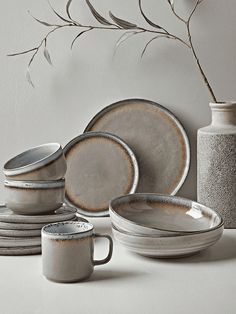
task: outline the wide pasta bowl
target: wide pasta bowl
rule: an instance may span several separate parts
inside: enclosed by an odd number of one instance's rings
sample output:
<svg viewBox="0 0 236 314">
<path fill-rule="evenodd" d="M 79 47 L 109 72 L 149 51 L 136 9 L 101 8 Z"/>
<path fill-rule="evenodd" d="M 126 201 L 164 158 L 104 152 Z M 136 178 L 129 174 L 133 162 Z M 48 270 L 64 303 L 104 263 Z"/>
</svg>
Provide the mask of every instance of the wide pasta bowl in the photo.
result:
<svg viewBox="0 0 236 314">
<path fill-rule="evenodd" d="M 150 193 L 136 193 L 138 194 L 125 195 L 112 200 L 109 207 L 109 211 L 112 223 L 116 227 L 120 230 L 127 232 L 141 235 L 158 236 L 160 237 L 186 235 L 190 234 L 207 233 L 223 226 L 223 220 L 219 214 L 216 211 L 198 203 L 187 199 L 174 196 L 161 195 Z"/>
<path fill-rule="evenodd" d="M 219 227 L 208 232 L 199 233 L 169 237 L 148 236 L 132 234 L 119 230 L 113 225 L 112 229 L 115 240 L 125 247 L 127 249 L 132 252 L 145 256 L 157 258 L 177 258 L 191 255 L 199 252 L 213 245 L 221 238 L 223 231 L 223 222 Z"/>
</svg>

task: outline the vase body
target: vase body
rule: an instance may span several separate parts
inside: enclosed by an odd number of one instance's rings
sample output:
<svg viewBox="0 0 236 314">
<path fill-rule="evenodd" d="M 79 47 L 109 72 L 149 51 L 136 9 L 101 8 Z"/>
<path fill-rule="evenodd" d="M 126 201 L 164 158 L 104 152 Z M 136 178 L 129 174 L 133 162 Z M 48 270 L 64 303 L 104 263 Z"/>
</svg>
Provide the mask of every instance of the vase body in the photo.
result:
<svg viewBox="0 0 236 314">
<path fill-rule="evenodd" d="M 198 130 L 197 145 L 197 194 L 198 202 L 218 211 L 222 216 L 225 222 L 225 228 L 236 228 L 236 103 L 230 102 L 232 103 L 211 103 L 210 105 L 212 112 L 212 121 L 210 125 Z"/>
</svg>

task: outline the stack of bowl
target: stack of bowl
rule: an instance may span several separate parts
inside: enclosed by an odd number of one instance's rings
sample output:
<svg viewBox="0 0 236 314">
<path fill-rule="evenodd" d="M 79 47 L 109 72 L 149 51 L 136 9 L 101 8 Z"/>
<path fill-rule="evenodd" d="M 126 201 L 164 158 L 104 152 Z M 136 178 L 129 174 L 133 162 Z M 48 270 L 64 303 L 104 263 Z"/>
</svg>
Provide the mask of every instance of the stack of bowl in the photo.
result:
<svg viewBox="0 0 236 314">
<path fill-rule="evenodd" d="M 0 254 L 2 248 L 8 249 L 17 248 L 23 252 L 24 250 L 28 252 L 29 246 L 34 247 L 35 251 L 39 251 L 41 246 L 40 235 L 40 228 L 45 224 L 65 218 L 71 219 L 75 218 L 76 212 L 73 208 L 63 207 L 65 191 L 65 185 L 66 161 L 63 151 L 60 145 L 56 143 L 49 143 L 30 149 L 11 159 L 5 164 L 3 169 L 6 179 L 4 183 L 5 191 L 6 205 L 0 208 Z M 19 241 L 14 241 L 16 237 L 21 237 Z"/>
<path fill-rule="evenodd" d="M 129 250 L 142 255 L 151 257 L 162 258 L 180 257 L 193 254 L 203 250 L 216 243 L 220 238 L 223 232 L 224 224 L 222 219 L 217 212 L 205 206 L 190 200 L 178 197 L 154 194 L 152 193 L 139 193 L 119 197 L 111 201 L 109 209 L 112 224 L 112 228 L 115 239 Z"/>
</svg>

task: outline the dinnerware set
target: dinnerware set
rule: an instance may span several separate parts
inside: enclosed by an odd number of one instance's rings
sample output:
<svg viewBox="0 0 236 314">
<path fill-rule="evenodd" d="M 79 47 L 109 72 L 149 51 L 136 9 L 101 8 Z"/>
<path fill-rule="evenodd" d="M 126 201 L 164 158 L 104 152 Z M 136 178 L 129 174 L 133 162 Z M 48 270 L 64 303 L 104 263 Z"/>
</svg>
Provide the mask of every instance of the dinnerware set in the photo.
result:
<svg viewBox="0 0 236 314">
<path fill-rule="evenodd" d="M 132 252 L 151 257 L 160 258 L 180 257 L 196 253 L 214 244 L 222 236 L 224 224 L 222 219 L 216 211 L 193 201 L 174 196 L 183 184 L 187 176 L 190 164 L 190 147 L 187 135 L 182 125 L 171 112 L 159 104 L 144 99 L 128 99 L 113 104 L 105 108 L 92 119 L 82 134 L 74 138 L 62 149 L 60 145 L 55 143 L 42 145 L 29 150 L 9 160 L 4 166 L 6 197 L 6 206 L 0 207 L 0 254 L 35 254 L 41 252 L 41 235 L 42 244 L 43 274 L 47 279 L 58 282 L 71 282 L 84 280 L 92 274 L 94 266 L 104 264 L 110 261 L 113 247 L 112 240 L 108 235 L 95 234 L 93 227 L 85 218 L 77 217 L 76 213 L 91 217 L 99 217 L 110 216 L 114 238 L 122 245 Z M 94 244 L 93 239 L 97 237 L 105 237 L 109 242 L 109 250 L 106 258 L 99 261 L 93 259 Z"/>
</svg>

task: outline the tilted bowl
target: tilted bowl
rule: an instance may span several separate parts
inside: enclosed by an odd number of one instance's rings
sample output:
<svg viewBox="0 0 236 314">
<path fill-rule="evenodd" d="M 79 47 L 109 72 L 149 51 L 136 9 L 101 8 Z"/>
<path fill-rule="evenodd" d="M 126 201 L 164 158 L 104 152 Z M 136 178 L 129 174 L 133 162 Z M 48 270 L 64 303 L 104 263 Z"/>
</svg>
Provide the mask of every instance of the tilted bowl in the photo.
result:
<svg viewBox="0 0 236 314">
<path fill-rule="evenodd" d="M 3 171 L 7 179 L 14 180 L 56 180 L 60 179 L 64 177 L 66 172 L 66 162 L 64 154 L 61 146 L 57 143 L 48 143 L 35 147 L 24 152 L 14 157 L 5 163 Z"/>
<path fill-rule="evenodd" d="M 198 233 L 216 229 L 222 222 L 222 218 L 216 211 L 198 203 L 187 199 L 174 196 L 161 195 L 152 193 L 139 193 L 122 196 L 115 199 L 110 202 L 109 211 L 112 223 L 119 229 L 131 233 L 143 235 L 171 236 Z"/>
<path fill-rule="evenodd" d="M 4 183 L 6 193 L 6 206 L 12 210 L 16 213 L 28 215 L 32 215 L 52 212 L 62 206 L 64 201 L 65 189 L 65 179 L 50 181 L 16 181 L 6 180 Z"/>
</svg>

